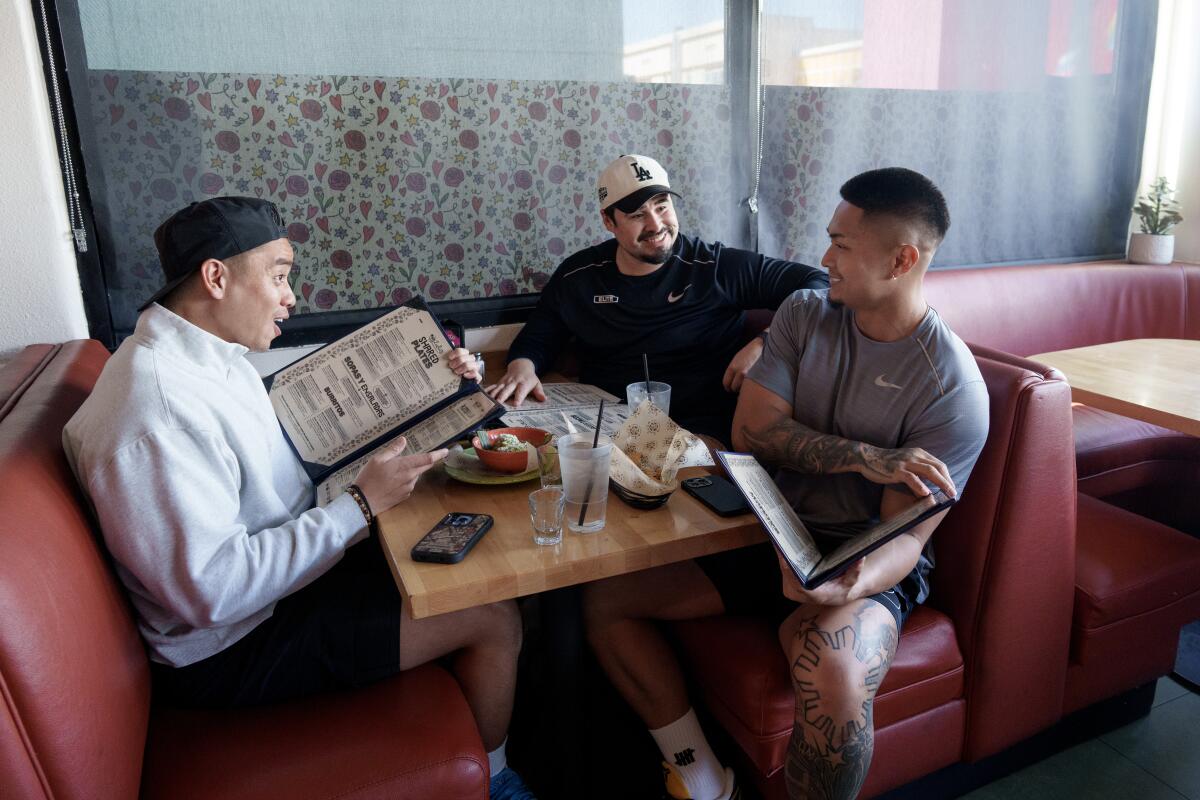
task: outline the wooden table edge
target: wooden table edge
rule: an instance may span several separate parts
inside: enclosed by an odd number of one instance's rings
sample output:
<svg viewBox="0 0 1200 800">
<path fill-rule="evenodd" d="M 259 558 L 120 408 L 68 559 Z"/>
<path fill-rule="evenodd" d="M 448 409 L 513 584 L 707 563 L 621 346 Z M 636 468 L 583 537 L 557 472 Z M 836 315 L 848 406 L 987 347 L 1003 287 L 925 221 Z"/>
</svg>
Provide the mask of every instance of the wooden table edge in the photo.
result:
<svg viewBox="0 0 1200 800">
<path fill-rule="evenodd" d="M 1160 409 L 1113 397 L 1071 385 L 1068 378 L 1068 383 L 1071 387 L 1072 401 L 1193 436 L 1200 436 L 1200 420 L 1190 418 Z"/>
<path fill-rule="evenodd" d="M 1102 352 L 1106 348 L 1126 344 L 1138 346 L 1169 345 L 1177 343 L 1187 343 L 1194 346 L 1196 340 L 1173 338 L 1139 338 L 1046 352 L 1028 356 L 1029 360 L 1047 365 L 1062 373 L 1071 389 L 1073 401 L 1085 405 L 1163 427 L 1192 436 L 1200 436 L 1200 419 L 1178 414 L 1168 410 L 1120 398 L 1091 389 L 1085 388 L 1072 383 L 1072 365 L 1063 366 L 1061 361 L 1055 363 L 1061 355 L 1069 359 L 1078 358 L 1082 351 Z"/>
<path fill-rule="evenodd" d="M 658 543 L 602 554 L 586 563 L 587 580 L 579 580 L 580 562 L 570 562 L 550 567 L 537 575 L 539 585 L 535 588 L 520 586 L 521 578 L 515 575 L 500 575 L 472 586 L 456 586 L 443 590 L 433 590 L 414 596 L 404 584 L 396 559 L 387 557 L 389 567 L 411 617 L 417 619 L 458 611 L 484 604 L 523 597 L 562 588 L 727 551 L 767 541 L 758 519 L 748 513 L 743 524 L 704 535 Z M 489 595 L 483 603 L 471 598 L 480 591 Z M 567 531 L 563 536 L 594 536 L 603 534 L 578 534 Z M 630 561 L 641 562 L 635 570 L 627 568 Z M 444 565 L 451 569 L 456 565 Z"/>
</svg>

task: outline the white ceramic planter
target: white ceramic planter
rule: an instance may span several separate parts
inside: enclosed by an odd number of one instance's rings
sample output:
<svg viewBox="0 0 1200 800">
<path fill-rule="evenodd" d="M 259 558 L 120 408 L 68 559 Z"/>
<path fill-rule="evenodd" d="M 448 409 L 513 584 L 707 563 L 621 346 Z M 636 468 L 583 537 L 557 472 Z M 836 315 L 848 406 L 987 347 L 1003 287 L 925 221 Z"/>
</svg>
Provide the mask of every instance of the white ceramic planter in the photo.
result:
<svg viewBox="0 0 1200 800">
<path fill-rule="evenodd" d="M 1140 264 L 1155 264 L 1159 265 L 1168 264 L 1172 261 L 1174 249 L 1174 234 L 1160 235 L 1141 233 L 1132 233 L 1129 240 L 1127 260 L 1131 263 Z"/>
</svg>

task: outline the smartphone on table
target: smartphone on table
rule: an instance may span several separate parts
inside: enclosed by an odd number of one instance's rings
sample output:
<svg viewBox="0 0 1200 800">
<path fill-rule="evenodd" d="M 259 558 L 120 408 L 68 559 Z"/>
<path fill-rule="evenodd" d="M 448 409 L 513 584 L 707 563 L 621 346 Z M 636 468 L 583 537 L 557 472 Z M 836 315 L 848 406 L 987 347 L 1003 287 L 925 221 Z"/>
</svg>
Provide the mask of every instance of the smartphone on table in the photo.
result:
<svg viewBox="0 0 1200 800">
<path fill-rule="evenodd" d="M 682 488 L 720 516 L 733 516 L 748 512 L 750 509 L 740 489 L 729 480 L 717 475 L 706 475 L 686 479 L 681 482 Z"/>
<path fill-rule="evenodd" d="M 411 557 L 415 561 L 452 564 L 460 562 L 493 525 L 493 519 L 491 515 L 459 512 L 451 512 L 441 519 L 411 550 Z"/>
</svg>

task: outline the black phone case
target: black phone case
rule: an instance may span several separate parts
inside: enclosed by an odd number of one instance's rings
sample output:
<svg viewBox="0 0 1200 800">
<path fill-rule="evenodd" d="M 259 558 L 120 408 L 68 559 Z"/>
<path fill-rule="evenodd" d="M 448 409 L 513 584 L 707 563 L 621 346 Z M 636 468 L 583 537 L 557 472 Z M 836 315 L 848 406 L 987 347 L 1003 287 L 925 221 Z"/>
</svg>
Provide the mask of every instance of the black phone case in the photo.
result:
<svg viewBox="0 0 1200 800">
<path fill-rule="evenodd" d="M 486 514 L 473 514 L 461 512 L 451 512 L 444 517 L 420 540 L 413 547 L 410 554 L 413 561 L 451 564 L 461 562 L 474 546 L 493 525 L 493 518 Z"/>
<path fill-rule="evenodd" d="M 734 516 L 745 513 L 751 510 L 740 490 L 730 481 L 720 476 L 711 475 L 690 478 L 681 482 L 682 488 L 720 516 Z"/>
</svg>

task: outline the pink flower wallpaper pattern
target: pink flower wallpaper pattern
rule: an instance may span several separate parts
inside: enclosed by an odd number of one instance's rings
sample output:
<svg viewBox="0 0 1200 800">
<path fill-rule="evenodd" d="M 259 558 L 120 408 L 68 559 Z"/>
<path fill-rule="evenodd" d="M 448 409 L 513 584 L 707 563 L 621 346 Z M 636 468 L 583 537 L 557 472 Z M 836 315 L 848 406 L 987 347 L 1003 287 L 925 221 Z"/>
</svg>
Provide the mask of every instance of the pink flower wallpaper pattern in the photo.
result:
<svg viewBox="0 0 1200 800">
<path fill-rule="evenodd" d="M 1114 166 L 1119 158 L 1113 94 L 1102 84 L 1031 92 L 919 91 L 768 87 L 765 102 L 764 164 L 760 203 L 760 248 L 764 253 L 817 264 L 828 243 L 825 228 L 840 199 L 839 186 L 862 171 L 888 166 L 903 166 L 920 171 L 935 181 L 946 196 L 952 219 L 951 231 L 938 251 L 934 265 L 969 265 L 1121 252 L 1129 203 L 1114 182 Z"/>
<path fill-rule="evenodd" d="M 729 98 L 725 87 L 652 84 L 454 80 L 345 76 L 304 76 L 96 71 L 89 75 L 89 101 L 104 174 L 91 177 L 98 221 L 117 266 L 109 278 L 115 315 L 128 315 L 162 283 L 151 232 L 168 214 L 192 201 L 226 193 L 263 197 L 279 203 L 298 257 L 294 281 L 299 313 L 370 308 L 400 303 L 418 292 L 433 301 L 538 292 L 557 264 L 570 253 L 606 238 L 594 196 L 596 177 L 607 161 L 633 151 L 659 158 L 686 196 L 678 209 L 683 229 L 717 239 L 731 203 Z"/>
</svg>

